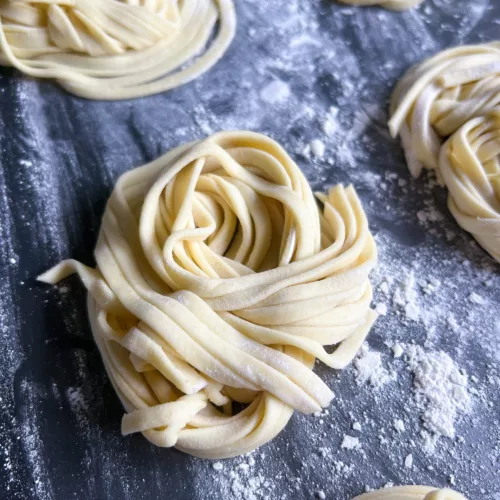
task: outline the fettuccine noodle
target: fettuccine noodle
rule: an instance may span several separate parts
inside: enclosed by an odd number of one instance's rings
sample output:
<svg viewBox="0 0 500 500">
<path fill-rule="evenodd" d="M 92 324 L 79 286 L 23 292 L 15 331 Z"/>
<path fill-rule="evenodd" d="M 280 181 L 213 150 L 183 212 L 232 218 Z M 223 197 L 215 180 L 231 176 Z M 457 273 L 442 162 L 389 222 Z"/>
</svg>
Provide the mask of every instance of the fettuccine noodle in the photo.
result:
<svg viewBox="0 0 500 500">
<path fill-rule="evenodd" d="M 68 92 L 90 99 L 115 100 L 139 97 L 166 91 L 191 81 L 212 67 L 222 56 L 234 37 L 236 24 L 233 0 L 41 0 L 37 1 L 7 0 L 0 4 L 0 63 L 15 67 L 25 74 L 35 77 L 56 79 Z M 215 40 L 209 44 L 209 40 L 217 21 L 220 25 Z M 201 56 L 194 58 L 204 50 L 208 43 L 208 47 Z"/>
<path fill-rule="evenodd" d="M 377 5 L 385 8 L 390 10 L 401 11 L 410 9 L 420 4 L 424 0 L 339 0 L 340 2 L 356 6 L 372 6 Z"/>
<path fill-rule="evenodd" d="M 499 118 L 500 94 L 500 41 L 489 44 L 459 47 L 445 51 L 409 70 L 397 86 L 392 97 L 389 127 L 393 136 L 400 134 L 410 172 L 417 178 L 424 167 L 435 170 L 439 179 L 450 191 L 448 205 L 457 222 L 474 236 L 477 240 L 496 260 L 500 262 L 500 191 L 499 187 L 500 171 L 499 163 L 500 147 Z"/>
<path fill-rule="evenodd" d="M 97 266 L 94 270 L 75 261 L 65 261 L 39 278 L 53 284 L 76 271 L 89 291 L 89 316 L 93 333 L 111 380 L 127 412 L 122 423 L 123 434 L 139 432 L 157 446 L 172 446 L 199 457 L 222 458 L 249 452 L 273 438 L 283 429 L 295 409 L 307 414 L 328 406 L 334 394 L 312 370 L 316 358 L 333 368 L 342 369 L 353 359 L 377 315 L 369 308 L 372 295 L 368 274 L 376 263 L 376 247 L 355 189 L 339 185 L 320 195 L 321 210 L 301 170 L 278 144 L 263 135 L 249 132 L 221 132 L 204 140 L 180 146 L 153 162 L 121 176 L 107 204 L 95 253 Z M 323 346 L 337 346 L 330 354 Z"/>
<path fill-rule="evenodd" d="M 464 496 L 457 492 L 450 489 L 436 489 L 425 486 L 401 486 L 397 487 L 385 488 L 371 492 L 356 497 L 352 500 L 467 500 Z"/>
</svg>

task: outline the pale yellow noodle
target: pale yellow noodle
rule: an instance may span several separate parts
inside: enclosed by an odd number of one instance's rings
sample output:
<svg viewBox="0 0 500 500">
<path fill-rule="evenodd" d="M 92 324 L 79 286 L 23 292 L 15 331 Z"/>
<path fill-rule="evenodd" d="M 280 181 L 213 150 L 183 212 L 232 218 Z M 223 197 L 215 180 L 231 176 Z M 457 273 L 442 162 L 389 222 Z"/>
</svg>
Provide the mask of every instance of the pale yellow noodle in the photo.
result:
<svg viewBox="0 0 500 500">
<path fill-rule="evenodd" d="M 496 260 L 500 262 L 500 208 L 499 171 L 500 139 L 499 127 L 500 85 L 500 41 L 488 44 L 459 47 L 447 50 L 410 69 L 395 88 L 391 102 L 391 116 L 389 127 L 393 136 L 400 134 L 410 173 L 418 178 L 423 168 L 434 169 L 441 183 L 445 184 L 450 191 L 448 205 L 457 222 L 474 236 L 477 240 Z"/>
<path fill-rule="evenodd" d="M 4 0 L 0 5 L 0 63 L 15 67 L 24 73 L 34 77 L 56 79 L 68 92 L 90 99 L 114 100 L 140 97 L 166 91 L 193 80 L 214 65 L 223 55 L 234 37 L 236 22 L 233 0 L 48 0 L 33 2 L 25 0 Z M 209 41 L 217 22 L 218 31 L 214 41 Z"/>
<path fill-rule="evenodd" d="M 356 497 L 352 500 L 467 500 L 464 496 L 457 492 L 447 488 L 443 489 L 437 489 L 425 486 L 400 486 L 398 487 L 384 488 L 376 491 L 370 492 Z"/>
<path fill-rule="evenodd" d="M 341 369 L 351 362 L 377 315 L 369 308 L 372 293 L 368 275 L 376 261 L 376 247 L 355 189 L 338 185 L 321 197 L 321 209 L 300 169 L 277 143 L 262 135 L 249 132 L 221 132 L 201 141 L 180 146 L 150 164 L 128 172 L 119 179 L 107 205 L 95 253 L 97 266 L 94 270 L 73 261 L 65 261 L 39 278 L 52 284 L 77 271 L 89 291 L 89 318 L 108 373 L 127 412 L 122 421 L 123 434 L 141 432 L 157 446 L 174 446 L 192 455 L 211 458 L 229 457 L 251 451 L 274 437 L 285 427 L 294 409 L 311 414 L 329 405 L 334 394 L 312 370 L 315 357 L 332 368 Z M 324 346 L 336 346 L 330 354 Z M 238 403 L 247 407 L 238 412 Z"/>
<path fill-rule="evenodd" d="M 373 6 L 375 5 L 383 7 L 390 10 L 401 11 L 410 9 L 420 4 L 424 0 L 339 0 L 340 2 L 356 6 Z"/>
<path fill-rule="evenodd" d="M 448 207 L 461 227 L 472 234 L 484 249 L 488 251 L 493 258 L 500 262 L 500 107 L 486 115 L 470 120 L 457 131 L 444 145 L 441 149 L 439 161 L 439 169 L 449 191 L 448 202 Z"/>
</svg>

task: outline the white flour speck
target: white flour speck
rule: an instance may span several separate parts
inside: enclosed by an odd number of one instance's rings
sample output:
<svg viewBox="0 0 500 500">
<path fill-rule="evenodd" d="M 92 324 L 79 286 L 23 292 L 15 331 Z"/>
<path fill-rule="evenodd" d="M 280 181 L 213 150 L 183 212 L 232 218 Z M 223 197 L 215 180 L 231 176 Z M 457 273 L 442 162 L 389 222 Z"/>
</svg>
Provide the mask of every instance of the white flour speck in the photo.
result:
<svg viewBox="0 0 500 500">
<path fill-rule="evenodd" d="M 349 450 L 360 448 L 360 443 L 359 438 L 347 435 L 344 435 L 343 440 L 341 444 L 341 448 Z"/>
<path fill-rule="evenodd" d="M 451 438 L 455 437 L 455 422 L 460 414 L 468 414 L 471 409 L 471 400 L 468 390 L 468 379 L 466 374 L 462 373 L 452 359 L 445 353 L 441 351 L 431 351 L 427 352 L 419 346 L 410 345 L 405 348 L 408 358 L 408 363 L 414 375 L 414 385 L 416 396 L 416 401 L 421 413 L 423 424 L 429 435 L 423 434 L 427 450 L 433 452 L 437 441 L 441 436 Z"/>
<path fill-rule="evenodd" d="M 283 103 L 289 98 L 291 92 L 288 84 L 280 80 L 275 80 L 270 83 L 261 90 L 260 95 L 261 99 L 266 102 L 270 104 L 274 104 Z"/>
<path fill-rule="evenodd" d="M 384 316 L 387 314 L 387 305 L 383 303 L 378 303 L 377 305 L 376 303 L 375 309 L 378 314 Z"/>
<path fill-rule="evenodd" d="M 361 346 L 361 347 L 359 352 L 353 363 L 356 375 L 356 381 L 358 385 L 369 384 L 375 388 L 380 388 L 386 384 L 394 378 L 393 374 L 390 374 L 383 365 L 382 356 L 381 352 L 370 351 L 366 343 Z"/>
<path fill-rule="evenodd" d="M 310 144 L 311 151 L 314 156 L 319 159 L 323 158 L 325 154 L 325 144 L 319 139 L 314 139 Z"/>
</svg>

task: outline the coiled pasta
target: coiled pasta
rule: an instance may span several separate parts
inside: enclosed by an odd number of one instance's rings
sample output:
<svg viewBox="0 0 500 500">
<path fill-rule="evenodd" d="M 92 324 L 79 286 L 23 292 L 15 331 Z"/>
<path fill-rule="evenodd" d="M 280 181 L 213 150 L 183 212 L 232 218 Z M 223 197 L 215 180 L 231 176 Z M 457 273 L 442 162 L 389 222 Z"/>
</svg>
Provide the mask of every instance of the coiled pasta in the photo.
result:
<svg viewBox="0 0 500 500">
<path fill-rule="evenodd" d="M 443 142 L 469 120 L 493 110 L 500 102 L 500 94 L 497 89 L 500 84 L 500 42 L 486 44 L 458 47 L 446 50 L 410 69 L 397 84 L 391 99 L 389 128 L 393 136 L 400 135 L 410 171 L 414 177 L 419 177 L 423 167 L 430 169 L 437 169 L 440 149 Z"/>
<path fill-rule="evenodd" d="M 25 74 L 35 77 L 56 79 L 60 85 L 73 94 L 90 99 L 115 100 L 139 97 L 166 91 L 193 80 L 214 65 L 222 56 L 234 37 L 236 22 L 232 0 L 48 0 L 34 2 L 22 0 L 6 0 L 0 6 L 0 63 L 15 67 Z M 191 62 L 208 44 L 216 22 L 219 22 L 218 34 L 203 54 Z"/>
<path fill-rule="evenodd" d="M 461 227 L 472 234 L 475 238 L 490 254 L 495 259 L 500 262 L 500 108 L 486 115 L 470 120 L 457 131 L 442 147 L 439 160 L 439 169 L 449 191 L 448 206 L 451 212 Z"/>
<path fill-rule="evenodd" d="M 500 262 L 500 238 L 499 141 L 498 121 L 500 101 L 500 42 L 454 48 L 443 52 L 409 70 L 397 86 L 392 97 L 389 127 L 393 136 L 400 134 L 410 173 L 418 178 L 423 168 L 434 169 L 441 183 L 445 184 L 450 192 L 448 206 L 459 224 L 473 235 L 476 239 L 496 260 Z"/>
<path fill-rule="evenodd" d="M 65 261 L 39 278 L 53 284 L 76 271 L 89 291 L 89 316 L 93 333 L 112 382 L 127 412 L 122 421 L 123 434 L 141 432 L 157 446 L 174 446 L 197 457 L 220 458 L 246 453 L 270 440 L 283 429 L 295 409 L 307 414 L 328 406 L 334 394 L 312 370 L 316 358 L 334 369 L 343 368 L 352 360 L 377 316 L 369 307 L 372 294 L 368 275 L 376 261 L 376 247 L 355 189 L 337 186 L 320 196 L 321 210 L 302 172 L 279 145 L 263 135 L 249 132 L 221 132 L 201 141 L 180 146 L 150 164 L 128 172 L 119 179 L 107 205 L 95 253 L 97 266 L 94 270 L 74 261 Z M 331 354 L 324 346 L 337 346 Z"/>
</svg>

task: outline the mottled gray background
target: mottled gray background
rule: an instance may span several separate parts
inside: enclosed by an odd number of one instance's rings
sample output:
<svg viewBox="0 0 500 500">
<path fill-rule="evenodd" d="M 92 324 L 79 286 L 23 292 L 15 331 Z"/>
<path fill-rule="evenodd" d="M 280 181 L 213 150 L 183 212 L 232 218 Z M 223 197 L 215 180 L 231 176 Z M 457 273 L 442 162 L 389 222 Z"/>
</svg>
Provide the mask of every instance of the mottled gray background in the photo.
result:
<svg viewBox="0 0 500 500">
<path fill-rule="evenodd" d="M 426 179 L 411 181 L 398 142 L 389 138 L 386 128 L 388 98 L 395 83 L 407 66 L 449 46 L 498 39 L 500 4 L 495 0 L 425 0 L 420 8 L 406 13 L 392 13 L 377 8 L 355 9 L 324 0 L 235 0 L 239 22 L 236 39 L 221 62 L 199 80 L 165 94 L 127 102 L 88 102 L 69 95 L 50 82 L 34 82 L 7 68 L 0 74 L 0 199 L 0 497 L 30 499 L 108 498 L 119 499 L 165 498 L 180 499 L 309 499 L 322 490 L 327 498 L 345 500 L 369 487 L 412 482 L 446 486 L 454 474 L 456 487 L 474 499 L 498 499 L 500 494 L 499 379 L 498 360 L 500 330 L 497 315 L 500 300 L 498 266 L 456 225 L 446 209 L 445 192 Z M 73 278 L 59 291 L 35 283 L 36 275 L 67 256 L 92 264 L 92 252 L 106 198 L 119 174 L 154 158 L 178 144 L 223 129 L 237 128 L 266 132 L 283 144 L 303 169 L 316 190 L 338 182 L 354 182 L 363 201 L 380 251 L 380 267 L 374 276 L 376 300 L 388 306 L 388 315 L 379 319 L 369 338 L 370 348 L 381 353 L 385 367 L 395 380 L 378 389 L 356 382 L 353 367 L 337 373 L 318 365 L 317 369 L 338 396 L 325 417 L 295 415 L 283 434 L 251 456 L 225 461 L 221 472 L 213 469 L 211 462 L 194 459 L 173 450 L 155 448 L 139 435 L 122 438 L 119 431 L 122 409 L 108 381 L 87 324 L 82 286 Z M 473 380 L 469 384 L 473 410 L 456 421 L 457 439 L 441 438 L 433 455 L 421 451 L 421 423 L 410 372 L 403 358 L 394 360 L 389 346 L 395 341 L 420 344 L 430 351 L 444 350 Z M 413 272 L 419 286 L 435 276 L 441 285 L 431 297 L 418 296 L 423 318 L 411 322 L 390 298 L 397 283 Z M 321 139 L 327 146 L 324 159 L 315 159 L 302 152 L 311 139 Z M 354 451 L 339 448 L 345 433 L 358 436 L 362 447 Z M 328 137 L 323 130 L 330 106 L 338 107 L 334 129 Z M 388 278 L 393 284 L 388 298 L 381 294 L 377 285 Z M 407 431 L 397 434 L 391 425 L 394 418 L 403 418 Z M 272 81 L 282 89 L 276 96 L 264 91 Z M 484 299 L 480 305 L 466 300 L 473 290 Z M 409 452 L 415 460 L 411 470 L 402 463 Z M 449 313 L 455 317 L 460 328 L 449 329 Z M 353 421 L 361 422 L 362 432 L 351 431 Z"/>
</svg>

